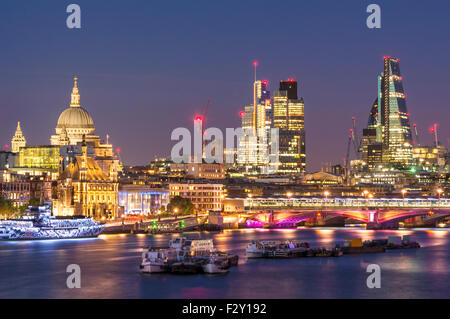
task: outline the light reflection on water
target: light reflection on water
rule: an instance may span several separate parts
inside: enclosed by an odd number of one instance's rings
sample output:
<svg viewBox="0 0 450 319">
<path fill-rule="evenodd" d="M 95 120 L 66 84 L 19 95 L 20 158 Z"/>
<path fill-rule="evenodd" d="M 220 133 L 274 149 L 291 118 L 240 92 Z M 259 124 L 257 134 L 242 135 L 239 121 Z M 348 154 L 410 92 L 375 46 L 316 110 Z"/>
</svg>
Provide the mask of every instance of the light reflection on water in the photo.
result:
<svg viewBox="0 0 450 319">
<path fill-rule="evenodd" d="M 405 230 L 392 231 L 388 230 L 378 231 L 349 228 L 279 230 L 257 229 L 227 230 L 221 233 L 188 233 L 183 235 L 193 239 L 213 238 L 217 248 L 239 254 L 239 266 L 226 275 L 189 275 L 185 276 L 166 274 L 142 275 L 138 270 L 142 248 L 149 245 L 166 246 L 169 239 L 179 235 L 102 235 L 96 239 L 20 242 L 0 242 L 0 297 L 5 298 L 359 298 L 450 298 L 450 289 L 448 285 L 450 261 L 449 244 L 450 232 L 441 230 L 427 230 L 423 231 Z M 307 258 L 284 260 L 246 260 L 245 255 L 246 244 L 253 239 L 268 239 L 272 240 L 295 239 L 310 242 L 312 246 L 333 246 L 335 242 L 352 237 L 360 237 L 364 239 L 386 238 L 392 236 L 412 235 L 424 248 L 416 250 L 390 251 L 386 253 L 346 256 L 339 258 Z M 73 263 L 79 264 L 82 272 L 82 289 L 66 289 L 66 266 Z M 380 264 L 382 273 L 382 289 L 368 289 L 366 285 L 366 267 L 372 263 Z"/>
</svg>

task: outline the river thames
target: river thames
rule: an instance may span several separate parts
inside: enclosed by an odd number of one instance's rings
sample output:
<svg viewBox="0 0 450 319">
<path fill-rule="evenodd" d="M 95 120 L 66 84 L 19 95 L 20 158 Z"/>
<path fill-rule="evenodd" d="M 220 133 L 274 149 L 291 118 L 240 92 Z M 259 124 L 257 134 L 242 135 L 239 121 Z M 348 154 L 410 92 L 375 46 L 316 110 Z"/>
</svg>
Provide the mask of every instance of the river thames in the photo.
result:
<svg viewBox="0 0 450 319">
<path fill-rule="evenodd" d="M 205 275 L 139 274 L 139 267 L 142 248 L 150 245 L 165 246 L 170 238 L 179 235 L 134 235 L 130 234 L 102 235 L 96 239 L 7 242 L 0 242 L 0 298 L 200 298 L 450 298 L 450 249 L 450 232 L 446 230 L 420 230 L 374 231 L 358 229 L 324 229 L 263 230 L 250 229 L 236 230 L 227 230 L 221 233 L 196 232 L 182 234 L 188 238 L 197 239 L 213 238 L 218 249 L 240 255 L 239 266 L 231 268 L 230 273 L 223 275 Z M 351 237 L 359 237 L 365 239 L 386 238 L 390 236 L 400 236 L 410 234 L 423 246 L 419 249 L 399 250 L 376 254 L 348 255 L 338 258 L 311 258 L 264 260 L 246 260 L 245 255 L 246 244 L 253 239 L 270 240 L 295 239 L 309 242 L 314 247 L 319 246 L 332 247 L 335 242 Z M 78 264 L 81 268 L 81 289 L 69 289 L 66 285 L 66 267 L 70 264 Z M 378 264 L 381 268 L 381 288 L 369 289 L 366 284 L 367 276 L 366 269 L 369 264 Z"/>
</svg>

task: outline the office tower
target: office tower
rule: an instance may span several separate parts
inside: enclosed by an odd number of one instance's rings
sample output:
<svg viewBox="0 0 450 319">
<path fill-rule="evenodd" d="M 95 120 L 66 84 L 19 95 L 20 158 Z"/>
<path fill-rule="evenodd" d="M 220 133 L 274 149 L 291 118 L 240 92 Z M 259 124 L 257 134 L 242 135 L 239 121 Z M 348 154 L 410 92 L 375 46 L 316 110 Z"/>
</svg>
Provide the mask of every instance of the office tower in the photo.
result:
<svg viewBox="0 0 450 319">
<path fill-rule="evenodd" d="M 268 82 L 259 80 L 254 83 L 254 111 L 256 112 L 255 123 L 256 132 L 258 136 L 267 135 L 267 131 L 270 129 L 270 125 L 271 119 L 270 120 L 271 106 L 270 92 L 267 89 Z"/>
<path fill-rule="evenodd" d="M 377 140 L 383 143 L 383 161 L 384 165 L 398 167 L 408 167 L 412 162 L 412 137 L 409 116 L 406 105 L 406 96 L 404 92 L 402 78 L 400 73 L 399 60 L 389 57 L 384 57 L 384 70 L 378 79 L 378 121 L 380 125 L 378 131 Z"/>
<path fill-rule="evenodd" d="M 253 87 L 253 105 L 245 106 L 245 110 L 241 115 L 242 124 L 241 125 L 245 135 L 239 139 L 238 156 L 238 163 L 244 170 L 246 174 L 264 174 L 268 173 L 269 155 L 269 135 L 271 123 L 271 113 L 272 105 L 270 97 L 270 93 L 267 89 L 268 81 L 254 80 Z"/>
<path fill-rule="evenodd" d="M 382 164 L 381 154 L 382 148 L 382 144 L 377 139 L 377 130 L 379 129 L 378 120 L 378 97 L 374 102 L 369 115 L 368 123 L 367 128 L 363 129 L 362 144 L 362 160 L 365 162 L 369 169 L 375 168 Z"/>
<path fill-rule="evenodd" d="M 279 162 L 277 166 L 277 172 L 289 174 L 296 173 L 301 173 L 305 172 L 306 163 L 305 142 L 304 117 L 304 103 L 303 98 L 298 99 L 297 88 L 297 83 L 293 78 L 286 81 L 280 81 L 280 89 L 274 93 L 273 102 L 273 127 L 279 129 L 279 155 L 278 153 Z"/>
<path fill-rule="evenodd" d="M 363 129 L 362 150 L 362 158 L 370 170 L 381 167 L 387 167 L 401 169 L 408 169 L 412 163 L 413 159 L 412 148 L 412 136 L 408 111 L 406 105 L 406 96 L 404 92 L 402 79 L 399 66 L 399 60 L 391 57 L 384 57 L 384 70 L 378 78 L 378 94 L 376 99 L 371 108 L 367 128 Z"/>
</svg>

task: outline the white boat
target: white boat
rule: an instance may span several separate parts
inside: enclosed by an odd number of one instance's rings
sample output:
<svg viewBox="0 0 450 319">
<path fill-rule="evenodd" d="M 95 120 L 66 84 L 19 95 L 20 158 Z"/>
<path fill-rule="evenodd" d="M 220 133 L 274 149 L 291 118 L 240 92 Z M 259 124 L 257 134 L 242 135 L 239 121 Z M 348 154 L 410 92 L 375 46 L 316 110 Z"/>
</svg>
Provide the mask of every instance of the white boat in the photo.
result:
<svg viewBox="0 0 450 319">
<path fill-rule="evenodd" d="M 146 273 L 168 272 L 179 273 L 201 273 L 202 271 L 206 273 L 221 273 L 228 272 L 228 268 L 232 266 L 237 266 L 238 262 L 238 256 L 221 252 L 214 248 L 213 239 L 203 240 L 192 240 L 181 237 L 177 237 L 169 241 L 169 247 L 151 247 L 143 251 L 140 267 L 141 272 Z"/>
<path fill-rule="evenodd" d="M 294 257 L 299 256 L 306 252 L 309 248 L 309 244 L 305 242 L 289 241 L 262 241 L 252 240 L 247 246 L 246 252 L 247 258 L 281 258 Z"/>
<path fill-rule="evenodd" d="M 205 262 L 202 266 L 204 272 L 207 273 L 211 274 L 226 273 L 229 271 L 229 266 L 227 260 L 222 259 L 224 258 L 211 257 L 210 259 Z"/>
<path fill-rule="evenodd" d="M 142 253 L 142 261 L 140 265 L 140 271 L 143 273 L 159 273 L 169 271 L 170 263 L 177 261 L 177 251 L 174 249 L 168 248 L 170 249 L 154 249 L 150 248 Z"/>
</svg>

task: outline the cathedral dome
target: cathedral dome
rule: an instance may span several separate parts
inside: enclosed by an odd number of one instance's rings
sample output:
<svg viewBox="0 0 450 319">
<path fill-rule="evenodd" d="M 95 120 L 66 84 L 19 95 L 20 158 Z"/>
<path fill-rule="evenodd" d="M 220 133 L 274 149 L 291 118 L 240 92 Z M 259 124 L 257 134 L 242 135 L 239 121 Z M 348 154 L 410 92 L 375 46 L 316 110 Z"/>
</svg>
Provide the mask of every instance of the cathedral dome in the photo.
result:
<svg viewBox="0 0 450 319">
<path fill-rule="evenodd" d="M 94 128 L 94 123 L 92 118 L 86 110 L 81 107 L 75 107 L 71 106 L 62 112 L 58 120 L 57 124 L 57 128 L 64 128 L 62 127 L 69 128 Z"/>
<path fill-rule="evenodd" d="M 79 91 L 77 85 L 77 76 L 74 79 L 74 85 L 71 96 L 71 100 L 70 107 L 63 111 L 58 119 L 57 128 L 66 128 L 71 129 L 75 128 L 80 129 L 94 129 L 94 123 L 92 118 L 89 114 L 85 109 L 81 107 L 80 102 L 80 96 Z"/>
<path fill-rule="evenodd" d="M 77 86 L 77 79 L 75 76 L 74 81 L 74 86 L 72 90 L 70 106 L 61 113 L 58 120 L 56 128 L 56 134 L 51 136 L 50 140 L 52 145 L 75 145 L 84 140 L 92 142 L 99 140 L 98 136 L 94 136 L 95 132 L 94 122 L 88 111 L 81 107 L 79 90 Z"/>
</svg>

